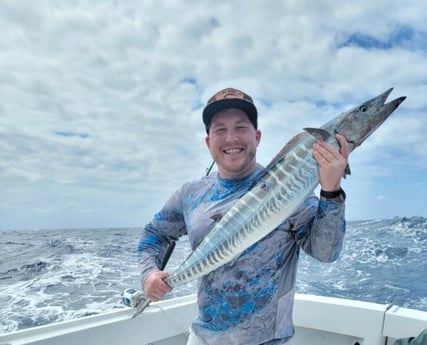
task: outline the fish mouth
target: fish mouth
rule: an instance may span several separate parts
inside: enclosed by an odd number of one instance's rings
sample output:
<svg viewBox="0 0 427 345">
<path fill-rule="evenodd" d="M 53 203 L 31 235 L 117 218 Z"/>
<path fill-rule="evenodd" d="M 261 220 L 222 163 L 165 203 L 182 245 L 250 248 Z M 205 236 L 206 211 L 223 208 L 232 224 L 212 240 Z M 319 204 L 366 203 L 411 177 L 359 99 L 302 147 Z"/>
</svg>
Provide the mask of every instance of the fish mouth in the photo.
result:
<svg viewBox="0 0 427 345">
<path fill-rule="evenodd" d="M 377 104 L 379 108 L 377 111 L 376 117 L 377 119 L 381 119 L 375 128 L 375 129 L 384 122 L 385 119 L 394 112 L 394 111 L 406 98 L 406 96 L 399 97 L 387 103 L 385 103 L 393 88 L 391 88 L 386 91 L 373 99 L 374 100 L 376 100 L 376 104 Z"/>
<path fill-rule="evenodd" d="M 388 103 L 385 103 L 388 97 L 393 90 L 393 88 L 390 88 L 378 96 L 371 100 L 372 101 L 376 101 L 377 106 L 379 107 L 378 111 L 381 112 L 390 112 L 390 114 L 406 99 L 406 95 L 393 100 Z"/>
<path fill-rule="evenodd" d="M 378 99 L 378 104 L 381 106 L 383 106 L 388 97 L 393 90 L 393 88 L 390 88 L 378 96 L 373 99 Z"/>
</svg>

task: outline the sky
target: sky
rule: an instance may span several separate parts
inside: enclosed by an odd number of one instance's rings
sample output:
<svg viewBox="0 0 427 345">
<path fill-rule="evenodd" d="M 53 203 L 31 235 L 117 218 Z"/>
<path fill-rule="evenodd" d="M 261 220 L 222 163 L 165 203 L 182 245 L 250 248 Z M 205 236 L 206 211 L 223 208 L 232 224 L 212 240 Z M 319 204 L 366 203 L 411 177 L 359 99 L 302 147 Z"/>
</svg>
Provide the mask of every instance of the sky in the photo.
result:
<svg viewBox="0 0 427 345">
<path fill-rule="evenodd" d="M 257 157 L 260 163 L 266 165 L 289 139 L 306 127 L 315 127 L 394 86 L 388 100 L 407 95 L 406 100 L 368 140 L 349 157 L 352 174 L 341 183 L 347 194 L 346 213 L 348 220 L 382 219 L 396 217 L 427 216 L 427 140 L 427 2 L 422 0 L 377 0 L 350 2 L 327 0 L 240 1 L 234 0 L 203 1 L 103 0 L 61 1 L 1 0 L 0 8 L 0 230 L 52 228 L 143 227 L 183 183 L 203 177 L 212 161 L 206 146 L 201 114 L 208 99 L 221 88 L 233 87 L 243 90 L 252 96 L 258 109 L 262 138 Z"/>
</svg>

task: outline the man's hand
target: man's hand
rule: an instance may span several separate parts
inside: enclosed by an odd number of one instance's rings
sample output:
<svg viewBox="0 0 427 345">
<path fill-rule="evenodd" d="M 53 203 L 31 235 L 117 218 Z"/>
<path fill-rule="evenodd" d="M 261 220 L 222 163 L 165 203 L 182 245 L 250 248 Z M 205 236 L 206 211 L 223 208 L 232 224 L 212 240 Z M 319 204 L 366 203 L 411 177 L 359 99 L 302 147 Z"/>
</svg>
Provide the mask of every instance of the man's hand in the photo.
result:
<svg viewBox="0 0 427 345">
<path fill-rule="evenodd" d="M 150 300 L 154 302 L 160 300 L 164 295 L 172 290 L 163 280 L 169 275 L 166 271 L 154 271 L 147 276 L 144 282 L 143 289 L 144 293 Z"/>
<path fill-rule="evenodd" d="M 341 178 L 344 176 L 345 170 L 348 164 L 349 147 L 345 137 L 337 133 L 336 138 L 340 145 L 339 153 L 331 144 L 323 141 L 320 141 L 313 145 L 313 155 L 320 167 L 319 179 L 322 190 L 327 191 L 334 191 L 340 189 Z"/>
</svg>

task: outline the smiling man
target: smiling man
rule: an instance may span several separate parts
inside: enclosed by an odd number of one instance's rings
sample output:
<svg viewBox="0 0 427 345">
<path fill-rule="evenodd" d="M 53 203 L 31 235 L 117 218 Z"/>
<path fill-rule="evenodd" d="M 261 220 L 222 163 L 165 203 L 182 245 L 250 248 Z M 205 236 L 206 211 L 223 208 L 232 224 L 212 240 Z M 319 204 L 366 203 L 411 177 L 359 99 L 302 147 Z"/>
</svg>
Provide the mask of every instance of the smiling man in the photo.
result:
<svg viewBox="0 0 427 345">
<path fill-rule="evenodd" d="M 206 138 L 206 143 L 214 160 L 217 164 L 220 176 L 223 178 L 231 179 L 249 175 L 256 169 L 256 149 L 260 141 L 261 136 L 261 132 L 255 129 L 245 112 L 236 108 L 229 108 L 216 113 L 211 119 L 208 131 L 209 135 Z"/>
<path fill-rule="evenodd" d="M 318 141 L 313 148 L 313 155 L 320 167 L 320 183 L 322 189 L 320 199 L 314 195 L 309 196 L 296 212 L 267 236 L 247 249 L 235 260 L 202 277 L 198 282 L 198 303 L 199 313 L 191 327 L 188 345 L 204 344 L 263 345 L 291 344 L 294 333 L 292 316 L 298 258 L 301 249 L 311 256 L 324 262 L 334 261 L 340 253 L 345 230 L 344 207 L 345 196 L 339 185 L 347 165 L 348 145 L 344 137 L 336 135 L 341 146 L 340 153 L 328 143 Z M 243 196 L 266 170 L 256 162 L 256 152 L 262 136 L 257 123 L 258 114 L 252 98 L 240 90 L 228 87 L 211 97 L 203 111 L 203 121 L 207 132 L 206 143 L 219 171 L 196 181 L 186 183 L 171 196 L 164 206 L 145 227 L 138 247 L 141 284 L 146 295 L 152 301 L 158 300 L 172 289 L 163 281 L 169 274 L 159 269 L 163 256 L 169 243 L 187 234 L 193 250 L 211 230 L 220 215 L 225 213 L 239 198 Z"/>
</svg>

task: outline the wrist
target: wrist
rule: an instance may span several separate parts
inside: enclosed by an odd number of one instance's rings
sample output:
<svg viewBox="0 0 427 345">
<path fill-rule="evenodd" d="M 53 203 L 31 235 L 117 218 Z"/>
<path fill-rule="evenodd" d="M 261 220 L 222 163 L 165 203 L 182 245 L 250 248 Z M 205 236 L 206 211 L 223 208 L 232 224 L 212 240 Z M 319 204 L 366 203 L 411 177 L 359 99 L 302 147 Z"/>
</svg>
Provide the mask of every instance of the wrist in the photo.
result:
<svg viewBox="0 0 427 345">
<path fill-rule="evenodd" d="M 331 191 L 325 191 L 322 189 L 321 188 L 320 195 L 320 196 L 325 198 L 328 199 L 335 199 L 339 197 L 342 197 L 345 201 L 346 195 L 343 189 L 341 188 Z"/>
</svg>

